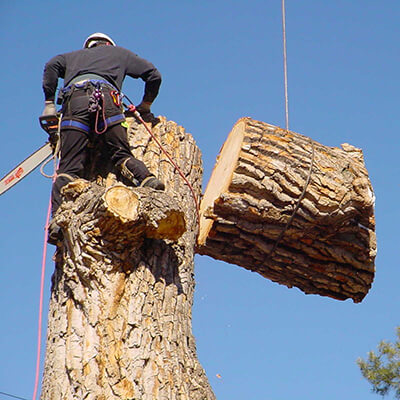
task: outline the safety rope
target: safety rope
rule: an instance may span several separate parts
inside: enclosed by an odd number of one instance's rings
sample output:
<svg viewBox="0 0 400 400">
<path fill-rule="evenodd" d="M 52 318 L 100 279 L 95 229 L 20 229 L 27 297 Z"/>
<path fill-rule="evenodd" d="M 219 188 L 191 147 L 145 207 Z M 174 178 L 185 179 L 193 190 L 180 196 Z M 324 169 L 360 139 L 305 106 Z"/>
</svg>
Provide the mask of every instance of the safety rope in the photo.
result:
<svg viewBox="0 0 400 400">
<path fill-rule="evenodd" d="M 124 104 L 124 106 L 138 118 L 152 138 L 153 138 L 158 146 L 162 152 L 168 159 L 177 171 L 186 184 L 189 188 L 191 192 L 195 204 L 197 219 L 198 223 L 200 223 L 200 212 L 198 199 L 192 186 L 179 167 L 172 158 L 157 138 L 146 124 L 138 111 L 137 111 L 135 106 L 131 100 L 125 95 L 123 96 L 132 104 L 128 105 Z"/>
<path fill-rule="evenodd" d="M 282 22 L 283 44 L 283 52 L 284 82 L 285 104 L 285 114 L 286 130 L 289 131 L 289 119 L 288 98 L 288 83 L 287 64 L 287 60 L 286 37 L 286 19 L 285 4 L 285 0 L 282 0 Z"/>
<path fill-rule="evenodd" d="M 95 133 L 99 135 L 103 134 L 108 128 L 108 126 L 105 113 L 105 107 L 103 106 L 100 107 L 102 108 L 96 111 L 95 129 Z M 99 130 L 98 125 L 98 123 L 100 111 L 101 111 L 102 115 L 103 125 L 104 123 L 104 128 L 101 130 Z M 104 100 L 104 96 L 102 95 L 103 100 Z"/>
<path fill-rule="evenodd" d="M 38 392 L 40 368 L 41 354 L 42 331 L 43 303 L 44 292 L 45 272 L 46 265 L 47 245 L 48 233 L 51 211 L 51 195 L 50 195 L 46 217 L 44 232 L 44 238 L 42 256 L 41 273 L 40 288 L 38 321 L 37 344 L 37 349 L 36 366 L 34 390 L 32 399 L 35 400 Z M 51 157 L 42 164 L 40 171 L 45 177 L 52 178 L 53 184 L 56 179 L 58 166 L 57 165 L 57 159 L 60 148 L 61 137 L 60 137 L 62 114 L 60 114 L 58 123 L 57 134 L 57 140 L 54 152 Z M 54 173 L 50 176 L 44 173 L 44 167 L 52 158 L 54 161 Z"/>
<path fill-rule="evenodd" d="M 40 369 L 41 353 L 42 329 L 43 305 L 44 290 L 45 274 L 46 261 L 48 232 L 51 210 L 51 197 L 50 197 L 47 211 L 45 227 L 44 232 L 44 239 L 42 256 L 41 275 L 40 286 L 39 309 L 38 324 L 37 343 L 37 347 L 36 368 L 34 390 L 32 400 L 36 400 L 38 390 Z M 54 183 L 55 178 L 53 178 Z"/>
<path fill-rule="evenodd" d="M 47 164 L 52 161 L 54 161 L 55 157 L 53 153 L 52 155 L 47 158 L 41 165 L 40 167 L 40 171 L 41 175 L 47 178 L 52 179 L 54 175 L 49 175 L 44 172 L 44 169 Z"/>
<path fill-rule="evenodd" d="M 40 172 L 43 176 L 47 178 L 54 179 L 56 174 L 57 166 L 57 160 L 60 150 L 61 137 L 60 134 L 61 128 L 62 114 L 60 114 L 58 122 L 57 135 L 57 140 L 55 148 L 53 154 L 47 159 L 43 162 L 40 168 Z M 44 171 L 45 166 L 52 160 L 53 160 L 53 165 L 54 171 L 52 175 L 47 175 Z"/>
</svg>

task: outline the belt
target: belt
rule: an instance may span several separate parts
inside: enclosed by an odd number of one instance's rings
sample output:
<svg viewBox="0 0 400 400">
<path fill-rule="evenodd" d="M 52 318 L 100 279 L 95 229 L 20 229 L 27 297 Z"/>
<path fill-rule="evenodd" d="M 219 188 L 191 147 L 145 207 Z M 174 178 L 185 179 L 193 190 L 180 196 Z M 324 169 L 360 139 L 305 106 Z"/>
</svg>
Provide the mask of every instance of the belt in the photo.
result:
<svg viewBox="0 0 400 400">
<path fill-rule="evenodd" d="M 62 90 L 63 94 L 67 94 L 73 87 L 80 89 L 80 88 L 84 88 L 88 83 L 104 85 L 108 85 L 109 86 L 113 89 L 119 92 L 119 90 L 112 84 L 111 83 L 100 76 L 95 74 L 85 74 L 76 77 L 71 81 L 69 82 L 68 86 L 67 86 L 60 90 Z"/>
<path fill-rule="evenodd" d="M 88 80 L 103 80 L 105 79 L 101 76 L 96 74 L 94 74 L 88 73 L 90 74 L 85 74 L 79 75 L 74 78 L 69 82 L 67 83 L 70 85 L 75 84 L 79 83 L 78 84 Z"/>
</svg>

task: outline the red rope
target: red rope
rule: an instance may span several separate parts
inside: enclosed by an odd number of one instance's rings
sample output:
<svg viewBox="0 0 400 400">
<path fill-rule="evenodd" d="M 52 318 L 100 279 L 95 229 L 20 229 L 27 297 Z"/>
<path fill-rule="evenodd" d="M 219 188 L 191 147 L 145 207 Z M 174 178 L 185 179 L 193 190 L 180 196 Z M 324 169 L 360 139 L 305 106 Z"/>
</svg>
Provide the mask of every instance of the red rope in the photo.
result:
<svg viewBox="0 0 400 400">
<path fill-rule="evenodd" d="M 34 392 L 33 395 L 32 400 L 36 400 L 38 390 L 40 369 L 41 353 L 42 329 L 43 301 L 45 274 L 46 261 L 48 232 L 51 210 L 51 196 L 50 198 L 47 213 L 44 234 L 44 240 L 42 258 L 42 260 L 39 306 L 37 351 L 36 368 Z M 137 117 L 165 155 L 177 171 L 189 188 L 193 197 L 195 203 L 197 219 L 200 224 L 200 215 L 198 199 L 192 186 L 179 167 L 168 153 L 160 142 L 146 124 L 132 103 L 128 108 Z M 54 182 L 56 175 L 54 175 L 53 182 Z M 96 127 L 97 125 L 97 118 L 96 120 Z"/>
<path fill-rule="evenodd" d="M 128 106 L 128 110 L 134 113 L 134 114 L 144 126 L 148 132 L 155 141 L 161 150 L 169 160 L 174 167 L 175 167 L 179 174 L 190 189 L 191 193 L 195 203 L 197 218 L 199 224 L 200 222 L 200 213 L 198 200 L 194 190 L 192 186 L 179 167 L 168 153 L 163 146 L 152 132 L 148 127 L 133 104 Z"/>
<path fill-rule="evenodd" d="M 41 356 L 42 327 L 43 301 L 45 274 L 46 261 L 47 245 L 48 229 L 50 217 L 51 209 L 51 196 L 50 198 L 47 213 L 45 226 L 44 233 L 44 239 L 42 257 L 41 275 L 40 288 L 39 307 L 37 343 L 36 371 L 35 378 L 35 382 L 33 395 L 32 399 L 35 400 L 37 395 L 39 383 L 40 366 Z"/>
</svg>

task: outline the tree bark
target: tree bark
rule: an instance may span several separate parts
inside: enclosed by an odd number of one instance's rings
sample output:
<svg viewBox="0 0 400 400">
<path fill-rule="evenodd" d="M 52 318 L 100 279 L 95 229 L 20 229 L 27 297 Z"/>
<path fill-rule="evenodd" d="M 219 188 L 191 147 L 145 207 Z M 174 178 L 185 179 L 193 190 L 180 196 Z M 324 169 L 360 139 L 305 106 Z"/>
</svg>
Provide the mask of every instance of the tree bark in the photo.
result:
<svg viewBox="0 0 400 400">
<path fill-rule="evenodd" d="M 109 171 L 104 159 L 96 159 L 102 166 L 102 175 L 93 180 L 94 175 L 88 173 L 89 180 L 77 180 L 63 189 L 64 200 L 56 217 L 65 237 L 55 253 L 56 267 L 53 277 L 48 324 L 47 346 L 41 400 L 176 399 L 215 399 L 204 371 L 198 361 L 191 323 L 191 311 L 194 290 L 193 267 L 194 248 L 198 227 L 194 202 L 189 189 L 142 126 L 131 119 L 130 140 L 133 154 L 144 161 L 151 171 L 166 184 L 166 193 L 147 188 L 127 188 L 116 171 Z M 177 163 L 198 194 L 201 189 L 202 166 L 200 153 L 192 137 L 173 122 L 161 118 L 153 123 L 153 131 Z"/>
<path fill-rule="evenodd" d="M 320 294 L 342 300 L 350 298 L 359 303 L 367 293 L 373 281 L 376 246 L 374 215 L 374 196 L 361 151 L 348 144 L 342 145 L 342 149 L 324 146 L 300 134 L 286 131 L 268 124 L 245 117 L 236 123 L 222 149 L 202 200 L 198 253 L 236 264 L 289 287 L 296 286 L 306 293 Z"/>
</svg>

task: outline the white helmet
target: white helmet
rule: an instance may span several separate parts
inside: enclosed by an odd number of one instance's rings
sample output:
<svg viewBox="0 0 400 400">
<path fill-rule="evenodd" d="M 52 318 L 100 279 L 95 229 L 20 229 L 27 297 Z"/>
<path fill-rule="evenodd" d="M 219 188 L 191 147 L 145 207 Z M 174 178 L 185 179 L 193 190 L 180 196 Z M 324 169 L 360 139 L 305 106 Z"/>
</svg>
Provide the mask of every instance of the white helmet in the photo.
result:
<svg viewBox="0 0 400 400">
<path fill-rule="evenodd" d="M 84 43 L 83 48 L 90 48 L 94 46 L 100 41 L 107 41 L 111 43 L 111 45 L 116 46 L 115 42 L 107 35 L 103 33 L 98 32 L 92 34 L 88 37 L 87 38 Z"/>
</svg>

